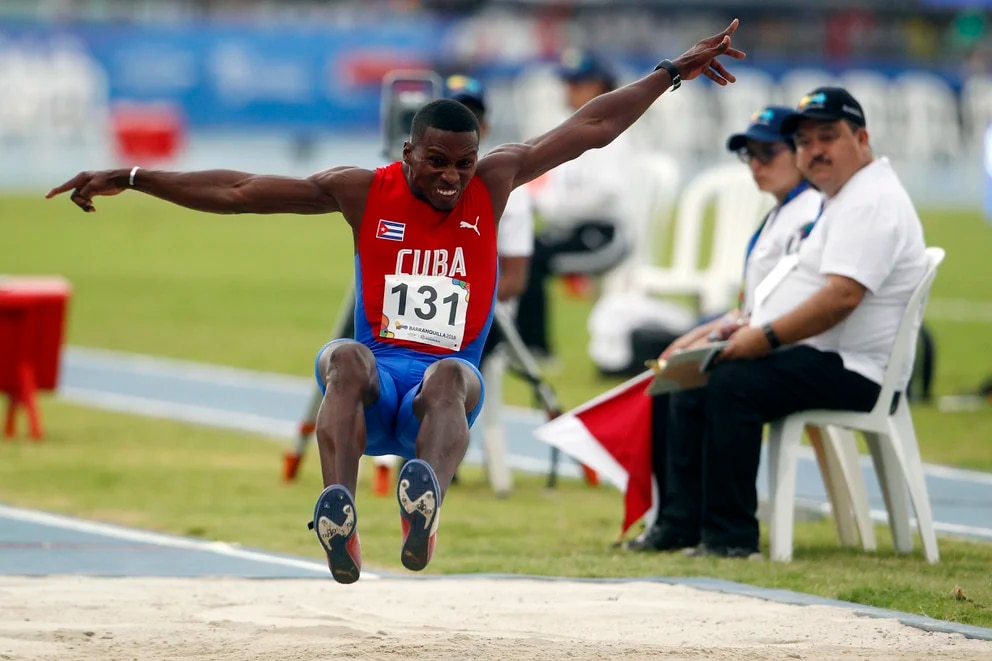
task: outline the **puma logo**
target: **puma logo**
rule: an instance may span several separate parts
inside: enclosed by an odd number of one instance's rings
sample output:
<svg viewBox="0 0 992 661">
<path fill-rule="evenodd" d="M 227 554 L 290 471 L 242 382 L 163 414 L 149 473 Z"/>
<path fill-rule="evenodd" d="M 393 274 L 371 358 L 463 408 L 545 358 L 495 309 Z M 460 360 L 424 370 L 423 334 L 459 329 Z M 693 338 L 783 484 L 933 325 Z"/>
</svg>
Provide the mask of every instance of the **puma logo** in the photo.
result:
<svg viewBox="0 0 992 661">
<path fill-rule="evenodd" d="M 459 227 L 472 229 L 477 235 L 481 237 L 481 234 L 478 228 L 478 225 L 480 218 L 478 215 L 475 220 L 475 224 L 472 224 L 466 221 L 461 221 Z"/>
</svg>

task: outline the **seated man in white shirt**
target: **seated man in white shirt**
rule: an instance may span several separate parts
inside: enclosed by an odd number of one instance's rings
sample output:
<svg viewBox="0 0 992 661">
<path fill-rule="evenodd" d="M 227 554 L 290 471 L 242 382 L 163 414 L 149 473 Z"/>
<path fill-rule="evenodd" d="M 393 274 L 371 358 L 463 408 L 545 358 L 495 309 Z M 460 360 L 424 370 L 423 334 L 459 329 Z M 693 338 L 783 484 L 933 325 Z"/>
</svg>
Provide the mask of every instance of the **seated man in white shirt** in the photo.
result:
<svg viewBox="0 0 992 661">
<path fill-rule="evenodd" d="M 798 168 L 825 196 L 824 206 L 814 226 L 802 229 L 791 239 L 787 255 L 756 288 L 750 322 L 732 333 L 704 391 L 705 405 L 701 416 L 668 426 L 669 438 L 703 429 L 703 480 L 699 524 L 661 518 L 673 539 L 681 535 L 701 543 L 689 553 L 696 556 L 749 557 L 759 552 L 756 484 L 763 425 L 797 411 L 811 409 L 869 410 L 874 406 L 902 314 L 926 267 L 923 229 L 910 198 L 886 158 L 873 156 L 862 107 L 845 89 L 824 86 L 803 97 L 794 116 L 783 121 L 782 133 L 795 141 Z"/>
<path fill-rule="evenodd" d="M 743 260 L 743 276 L 737 307 L 721 317 L 700 325 L 672 342 L 660 357 L 665 360 L 675 351 L 708 341 L 725 339 L 747 321 L 753 308 L 755 287 L 768 275 L 783 256 L 796 233 L 815 219 L 822 204 L 822 195 L 809 184 L 797 167 L 793 142 L 781 134 L 782 122 L 796 113 L 791 107 L 769 106 L 755 112 L 745 131 L 731 135 L 727 141 L 727 148 L 747 164 L 758 188 L 776 197 L 776 204 L 762 220 L 748 243 Z M 644 534 L 628 543 L 625 548 L 641 551 L 669 550 L 699 544 L 698 531 L 701 508 L 703 428 L 696 424 L 694 434 L 689 428 L 669 439 L 668 426 L 671 422 L 685 427 L 685 420 L 671 420 L 680 417 L 699 420 L 705 407 L 705 391 L 700 389 L 676 394 L 655 396 L 652 402 L 652 472 L 658 487 L 660 502 L 657 520 L 650 523 Z"/>
<path fill-rule="evenodd" d="M 631 252 L 630 240 L 625 231 L 625 204 L 630 198 L 630 171 L 634 151 L 626 133 L 604 148 L 590 150 L 576 159 L 561 165 L 530 185 L 535 209 L 541 221 L 541 227 L 535 238 L 527 287 L 520 299 L 517 324 L 522 340 L 538 358 L 552 354 L 548 332 L 548 310 L 546 283 L 548 276 L 570 274 L 601 274 L 620 263 Z M 558 72 L 565 84 L 568 105 L 575 111 L 598 96 L 616 88 L 616 77 L 610 66 L 598 55 L 588 51 L 566 50 L 561 57 Z"/>
</svg>

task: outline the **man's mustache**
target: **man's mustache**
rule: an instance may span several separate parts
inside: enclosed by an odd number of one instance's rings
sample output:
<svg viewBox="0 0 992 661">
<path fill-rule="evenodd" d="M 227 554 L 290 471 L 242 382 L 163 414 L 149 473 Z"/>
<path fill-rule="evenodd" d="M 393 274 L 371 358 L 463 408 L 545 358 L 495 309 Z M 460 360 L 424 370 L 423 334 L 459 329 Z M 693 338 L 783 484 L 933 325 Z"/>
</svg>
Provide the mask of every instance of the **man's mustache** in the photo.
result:
<svg viewBox="0 0 992 661">
<path fill-rule="evenodd" d="M 824 156 L 820 155 L 815 157 L 809 161 L 809 168 L 817 164 L 829 165 L 831 161 Z"/>
</svg>

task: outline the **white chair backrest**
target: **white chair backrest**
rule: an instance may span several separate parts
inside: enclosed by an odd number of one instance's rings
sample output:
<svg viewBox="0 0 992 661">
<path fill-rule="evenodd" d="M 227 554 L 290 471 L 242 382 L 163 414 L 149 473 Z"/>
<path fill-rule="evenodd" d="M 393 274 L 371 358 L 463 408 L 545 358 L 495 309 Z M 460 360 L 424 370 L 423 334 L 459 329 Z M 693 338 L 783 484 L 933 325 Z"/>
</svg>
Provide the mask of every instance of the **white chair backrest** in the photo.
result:
<svg viewBox="0 0 992 661">
<path fill-rule="evenodd" d="M 663 152 L 642 153 L 637 156 L 635 169 L 640 189 L 635 196 L 636 201 L 631 207 L 632 218 L 631 223 L 634 228 L 634 239 L 633 254 L 638 264 L 647 264 L 653 261 L 659 235 L 670 226 L 681 181 L 681 167 L 675 158 Z"/>
<path fill-rule="evenodd" d="M 564 87 L 553 65 L 538 65 L 522 71 L 514 81 L 514 103 L 519 125 L 519 133 L 522 139 L 529 139 L 540 135 L 553 128 L 566 119 L 571 113 L 566 101 Z"/>
<path fill-rule="evenodd" d="M 901 155 L 904 141 L 901 137 L 896 135 L 893 129 L 895 122 L 893 106 L 898 105 L 893 101 L 891 81 L 886 76 L 875 71 L 860 69 L 854 69 L 846 72 L 840 76 L 839 84 L 850 92 L 863 108 L 871 144 L 876 153 L 892 155 Z"/>
<path fill-rule="evenodd" d="M 722 135 L 719 114 L 719 107 L 715 101 L 715 92 L 704 85 L 684 85 L 677 92 L 667 93 L 653 103 L 635 125 L 634 134 L 636 138 L 646 149 L 664 151 L 680 158 L 710 157 L 714 150 L 713 135 Z M 683 130 L 679 127 L 693 126 L 692 130 Z"/>
<path fill-rule="evenodd" d="M 980 151 L 983 136 L 988 125 L 992 120 L 992 74 L 973 74 L 964 80 L 961 92 L 961 107 L 965 133 L 964 146 Z"/>
<path fill-rule="evenodd" d="M 915 357 L 915 349 L 929 293 L 936 275 L 937 268 L 945 257 L 945 249 L 938 247 L 928 247 L 926 251 L 927 262 L 924 274 L 909 300 L 900 322 L 884 375 L 881 390 L 872 414 L 887 414 L 896 392 L 904 391 L 907 384 L 906 376 L 913 364 Z"/>
<path fill-rule="evenodd" d="M 627 238 L 633 247 L 627 258 L 604 277 L 603 292 L 623 292 L 630 288 L 636 267 L 653 263 L 659 235 L 669 228 L 681 180 L 681 168 L 678 161 L 672 156 L 662 152 L 656 152 L 638 153 L 631 165 L 631 192 L 625 210 L 627 221 Z"/>
<path fill-rule="evenodd" d="M 719 135 L 727 136 L 739 132 L 748 125 L 753 114 L 771 103 L 774 96 L 775 83 L 770 75 L 758 69 L 744 67 L 733 70 L 738 82 L 718 91 L 714 96 L 721 109 L 721 128 Z M 799 98 L 788 103 L 788 107 L 794 107 Z"/>
<path fill-rule="evenodd" d="M 949 84 L 938 75 L 924 71 L 908 71 L 896 77 L 893 81 L 891 90 L 893 94 L 888 104 L 897 115 L 894 129 L 906 157 L 932 159 L 936 157 L 948 157 L 958 153 L 961 145 L 961 136 L 956 97 Z"/>
<path fill-rule="evenodd" d="M 780 78 L 777 85 L 778 90 L 777 99 L 778 103 L 790 107 L 796 107 L 803 96 L 817 87 L 834 85 L 838 85 L 836 77 L 825 69 L 800 67 L 788 70 Z"/>
<path fill-rule="evenodd" d="M 717 312 L 731 302 L 730 298 L 740 283 L 744 254 L 749 239 L 763 215 L 774 206 L 774 197 L 759 190 L 747 168 L 733 163 L 713 167 L 700 173 L 688 183 L 681 197 L 674 227 L 674 242 L 671 268 L 674 272 L 689 275 L 697 273 L 706 280 L 710 294 L 704 296 L 702 314 Z M 701 255 L 707 212 L 712 206 L 715 217 L 710 254 L 706 256 Z"/>
</svg>

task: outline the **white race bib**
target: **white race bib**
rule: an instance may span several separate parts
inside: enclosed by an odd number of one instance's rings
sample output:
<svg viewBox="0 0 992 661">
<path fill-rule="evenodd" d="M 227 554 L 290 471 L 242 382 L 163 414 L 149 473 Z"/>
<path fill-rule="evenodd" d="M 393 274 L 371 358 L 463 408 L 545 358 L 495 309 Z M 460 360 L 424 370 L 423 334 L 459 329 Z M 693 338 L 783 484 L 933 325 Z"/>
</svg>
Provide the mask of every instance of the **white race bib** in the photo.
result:
<svg viewBox="0 0 992 661">
<path fill-rule="evenodd" d="M 469 294 L 469 286 L 467 282 L 443 276 L 421 276 L 394 274 L 385 276 L 385 289 L 383 303 L 383 319 L 379 337 L 388 337 L 456 350 L 460 350 L 464 337 Z"/>
<path fill-rule="evenodd" d="M 761 306 L 767 298 L 782 282 L 789 273 L 798 265 L 799 256 L 796 252 L 783 257 L 769 273 L 757 286 L 754 293 L 754 302 L 753 309 Z"/>
</svg>

